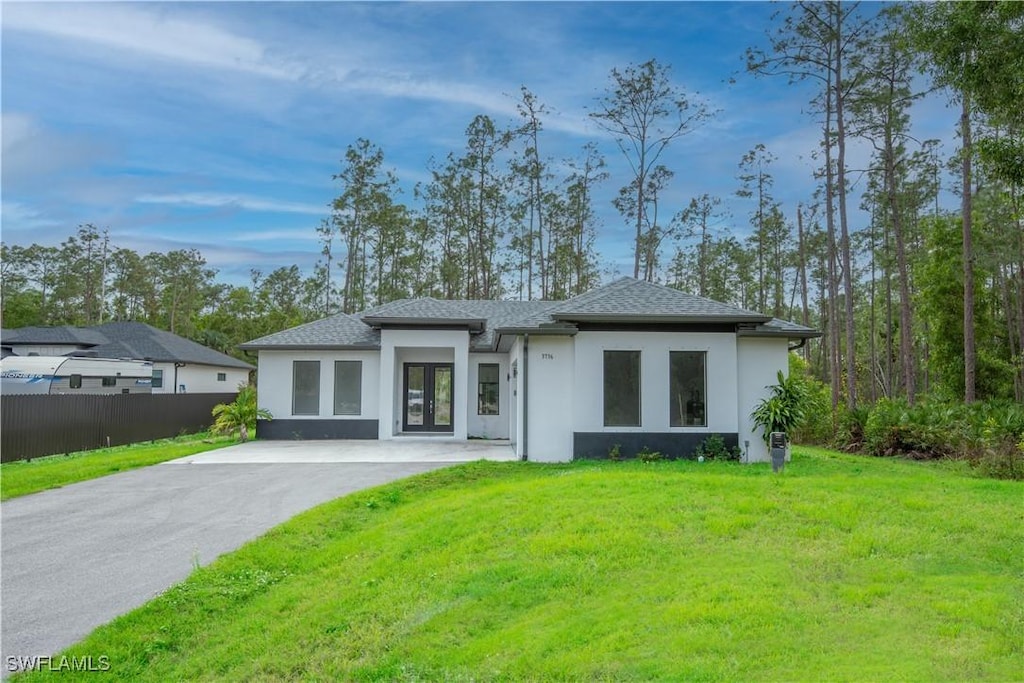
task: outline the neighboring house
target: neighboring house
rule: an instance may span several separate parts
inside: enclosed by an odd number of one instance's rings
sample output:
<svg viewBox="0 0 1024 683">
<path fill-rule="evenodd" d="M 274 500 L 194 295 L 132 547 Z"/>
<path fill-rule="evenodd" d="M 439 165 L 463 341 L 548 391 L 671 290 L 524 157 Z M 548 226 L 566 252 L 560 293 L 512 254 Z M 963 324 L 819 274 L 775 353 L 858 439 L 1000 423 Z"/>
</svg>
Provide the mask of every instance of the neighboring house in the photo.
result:
<svg viewBox="0 0 1024 683">
<path fill-rule="evenodd" d="M 354 315 L 340 314 L 247 342 L 241 348 L 259 352 L 259 406 L 272 412 L 274 420 L 258 422 L 257 435 L 269 439 L 316 438 L 394 439 L 426 435 L 510 439 L 519 457 L 537 461 L 566 461 L 576 457 L 605 457 L 617 444 L 625 457 L 647 447 L 675 457 L 687 455 L 710 434 L 721 434 L 728 445 L 740 447 L 747 462 L 769 459 L 761 434 L 754 432 L 750 412 L 788 366 L 788 350 L 818 335 L 818 331 L 629 277 L 568 300 L 559 302 L 400 300 Z"/>
<path fill-rule="evenodd" d="M 151 360 L 153 368 L 152 393 L 231 393 L 237 391 L 239 384 L 247 383 L 252 365 L 189 340 L 140 322 L 112 322 L 90 327 L 59 326 L 55 327 L 29 327 L 2 330 L 2 346 L 17 355 L 62 356 L 84 355 L 102 358 Z"/>
</svg>

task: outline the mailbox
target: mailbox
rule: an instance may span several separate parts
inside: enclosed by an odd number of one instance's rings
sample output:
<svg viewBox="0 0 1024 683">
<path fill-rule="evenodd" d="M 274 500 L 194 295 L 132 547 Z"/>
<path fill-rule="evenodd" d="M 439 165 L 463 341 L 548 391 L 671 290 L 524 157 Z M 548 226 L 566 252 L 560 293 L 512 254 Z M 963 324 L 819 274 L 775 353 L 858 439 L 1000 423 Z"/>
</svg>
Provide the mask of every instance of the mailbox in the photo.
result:
<svg viewBox="0 0 1024 683">
<path fill-rule="evenodd" d="M 772 432 L 769 436 L 769 442 L 772 465 L 773 472 L 780 472 L 783 468 L 785 463 L 786 449 L 788 440 L 786 432 Z"/>
</svg>

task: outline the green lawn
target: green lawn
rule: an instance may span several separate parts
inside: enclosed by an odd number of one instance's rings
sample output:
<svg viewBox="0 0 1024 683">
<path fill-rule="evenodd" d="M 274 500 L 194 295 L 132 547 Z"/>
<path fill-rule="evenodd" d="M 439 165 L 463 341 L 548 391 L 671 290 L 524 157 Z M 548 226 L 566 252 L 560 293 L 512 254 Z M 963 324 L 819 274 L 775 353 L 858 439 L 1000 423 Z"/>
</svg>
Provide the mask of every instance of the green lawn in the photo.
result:
<svg viewBox="0 0 1024 683">
<path fill-rule="evenodd" d="M 769 467 L 719 463 L 579 463 L 559 467 L 516 463 L 477 463 L 441 470 L 333 501 L 301 515 L 218 561 L 138 610 L 102 627 L 64 655 L 109 657 L 111 671 L 86 677 L 137 680 L 688 680 L 1011 681 L 1024 679 L 1024 485 L 976 478 L 935 465 L 849 456 L 799 448 L 783 475 L 772 475 Z"/>
<path fill-rule="evenodd" d="M 233 437 L 211 437 L 207 435 L 190 435 L 171 439 L 81 452 L 7 463 L 0 465 L 0 501 L 118 472 L 145 466 L 230 445 L 237 442 Z"/>
</svg>

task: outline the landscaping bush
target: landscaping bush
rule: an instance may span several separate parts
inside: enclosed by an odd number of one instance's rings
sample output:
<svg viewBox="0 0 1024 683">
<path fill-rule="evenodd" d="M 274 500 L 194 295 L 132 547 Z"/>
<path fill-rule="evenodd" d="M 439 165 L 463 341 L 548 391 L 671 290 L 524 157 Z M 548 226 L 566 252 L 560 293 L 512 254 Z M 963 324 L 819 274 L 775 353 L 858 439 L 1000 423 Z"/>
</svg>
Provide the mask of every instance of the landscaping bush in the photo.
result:
<svg viewBox="0 0 1024 683">
<path fill-rule="evenodd" d="M 741 457 L 741 453 L 738 447 L 730 449 L 725 445 L 724 438 L 719 434 L 712 434 L 702 441 L 697 447 L 694 452 L 694 457 L 698 458 L 702 457 L 706 460 L 724 460 L 739 461 Z"/>
</svg>

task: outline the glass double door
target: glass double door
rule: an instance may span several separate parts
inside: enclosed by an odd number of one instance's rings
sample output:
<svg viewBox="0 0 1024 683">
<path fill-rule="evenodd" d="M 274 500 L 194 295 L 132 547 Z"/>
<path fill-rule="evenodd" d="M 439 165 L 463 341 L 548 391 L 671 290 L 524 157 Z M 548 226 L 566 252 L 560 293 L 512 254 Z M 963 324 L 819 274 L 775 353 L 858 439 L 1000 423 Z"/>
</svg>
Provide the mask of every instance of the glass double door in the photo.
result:
<svg viewBox="0 0 1024 683">
<path fill-rule="evenodd" d="M 403 431 L 453 432 L 453 363 L 404 363 Z"/>
</svg>

